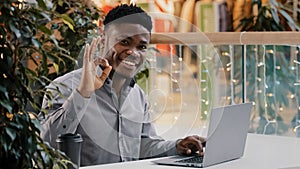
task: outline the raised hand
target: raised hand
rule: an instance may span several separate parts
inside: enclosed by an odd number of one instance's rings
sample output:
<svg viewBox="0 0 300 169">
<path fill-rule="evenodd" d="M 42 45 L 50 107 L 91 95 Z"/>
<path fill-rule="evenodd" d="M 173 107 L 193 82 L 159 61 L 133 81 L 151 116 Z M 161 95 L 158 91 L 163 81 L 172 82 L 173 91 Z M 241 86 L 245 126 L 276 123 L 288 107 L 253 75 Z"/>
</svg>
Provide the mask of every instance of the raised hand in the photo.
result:
<svg viewBox="0 0 300 169">
<path fill-rule="evenodd" d="M 101 38 L 97 37 L 99 38 L 94 38 L 91 43 L 91 45 L 87 44 L 86 43 L 83 59 L 83 66 L 81 80 L 78 89 L 77 89 L 80 94 L 84 97 L 90 97 L 90 96 L 95 90 L 100 88 L 102 87 L 112 68 L 109 64 L 107 60 L 99 56 L 95 59 L 93 57 Z M 96 72 L 96 67 L 100 65 L 103 69 L 103 72 L 99 77 Z"/>
</svg>

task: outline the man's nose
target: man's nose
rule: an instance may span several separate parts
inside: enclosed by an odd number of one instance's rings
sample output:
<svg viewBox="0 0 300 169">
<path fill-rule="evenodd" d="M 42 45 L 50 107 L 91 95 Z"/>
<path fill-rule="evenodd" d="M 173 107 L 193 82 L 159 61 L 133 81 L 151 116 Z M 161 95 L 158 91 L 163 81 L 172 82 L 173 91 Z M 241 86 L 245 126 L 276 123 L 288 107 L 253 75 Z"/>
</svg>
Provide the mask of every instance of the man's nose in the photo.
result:
<svg viewBox="0 0 300 169">
<path fill-rule="evenodd" d="M 129 55 L 133 55 L 132 56 L 138 57 L 138 53 L 136 49 L 129 49 L 125 52 Z"/>
</svg>

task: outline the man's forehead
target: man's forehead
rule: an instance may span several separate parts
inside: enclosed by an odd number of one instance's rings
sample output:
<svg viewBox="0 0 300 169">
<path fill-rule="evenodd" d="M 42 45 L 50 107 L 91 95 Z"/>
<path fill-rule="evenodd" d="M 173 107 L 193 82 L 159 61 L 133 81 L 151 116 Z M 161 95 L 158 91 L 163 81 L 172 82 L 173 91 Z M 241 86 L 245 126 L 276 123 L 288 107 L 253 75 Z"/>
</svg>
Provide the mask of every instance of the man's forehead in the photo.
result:
<svg viewBox="0 0 300 169">
<path fill-rule="evenodd" d="M 106 27 L 106 33 L 113 33 L 122 34 L 127 36 L 142 35 L 142 34 L 149 35 L 150 33 L 146 28 L 139 24 L 125 23 L 112 23 Z"/>
</svg>

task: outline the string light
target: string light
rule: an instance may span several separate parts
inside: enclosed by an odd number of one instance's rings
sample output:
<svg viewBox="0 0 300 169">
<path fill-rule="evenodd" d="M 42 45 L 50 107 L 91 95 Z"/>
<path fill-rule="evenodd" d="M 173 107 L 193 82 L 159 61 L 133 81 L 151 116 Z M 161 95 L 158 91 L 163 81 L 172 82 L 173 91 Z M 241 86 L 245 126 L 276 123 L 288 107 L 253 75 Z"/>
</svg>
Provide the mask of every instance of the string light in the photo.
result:
<svg viewBox="0 0 300 169">
<path fill-rule="evenodd" d="M 229 52 L 225 51 L 224 51 L 220 53 L 222 54 L 220 55 L 225 56 L 229 56 Z"/>
<path fill-rule="evenodd" d="M 262 133 L 266 133 L 269 125 L 278 124 L 277 116 L 284 111 L 286 107 L 279 106 L 276 100 L 276 93 L 278 89 L 278 85 L 281 83 L 280 79 L 277 74 L 281 69 L 285 70 L 286 68 L 280 65 L 277 65 L 279 60 L 278 59 L 276 63 L 276 49 L 266 50 L 266 46 L 262 45 L 263 54 L 256 54 L 256 58 L 255 63 L 256 67 L 253 73 L 251 73 L 251 77 L 255 72 L 254 79 L 255 77 L 254 84 L 246 84 L 249 85 L 254 85 L 254 95 L 255 101 L 252 101 L 253 107 L 254 105 L 258 113 L 260 107 L 263 107 L 263 115 L 267 122 Z M 209 97 L 212 93 L 209 91 L 213 89 L 210 85 L 209 70 L 205 68 L 207 65 L 206 63 L 210 64 L 214 57 L 209 57 L 210 54 L 204 53 L 207 51 L 201 50 L 198 65 L 199 82 L 203 84 L 200 85 L 201 94 L 201 98 L 200 103 L 203 107 L 199 107 L 202 113 L 199 117 L 204 120 L 209 112 L 207 109 L 206 105 L 213 104 Z M 226 71 L 230 74 L 228 84 L 231 87 L 230 96 L 225 95 L 221 96 L 221 100 L 229 103 L 240 102 L 243 100 L 237 97 L 235 92 L 240 92 L 240 79 L 236 79 L 235 72 L 238 69 L 234 67 L 236 59 L 234 57 L 234 50 L 233 45 L 229 45 L 229 52 L 225 51 L 220 54 L 225 57 L 230 57 L 228 62 L 225 67 L 219 68 L 219 71 Z M 295 70 L 296 73 L 298 73 L 300 62 L 296 60 L 292 60 L 289 64 L 291 64 L 289 68 L 291 70 Z M 288 99 L 299 99 L 298 92 L 293 90 L 293 93 L 285 96 L 289 98 Z M 273 62 L 271 61 L 267 63 L 266 60 L 270 55 L 266 56 L 266 52 L 268 54 L 273 54 Z M 292 83 L 295 87 L 300 85 L 299 77 L 295 76 L 298 78 Z M 275 104 L 273 105 L 269 105 L 269 99 L 274 96 Z M 274 81 L 276 86 L 271 86 L 267 81 L 270 76 L 273 83 Z M 262 48 L 254 47 L 252 51 L 258 52 Z M 178 61 L 183 63 L 183 58 L 179 56 Z M 300 112 L 300 106 L 295 106 L 293 110 L 298 109 Z M 297 115 L 296 120 L 299 125 L 300 123 L 299 118 Z M 175 63 L 171 62 L 171 66 L 179 66 Z M 271 63 L 272 69 L 270 72 L 268 67 Z M 171 78 L 171 81 L 177 82 L 177 80 Z M 172 72 L 180 73 L 176 69 Z M 177 121 L 177 115 L 173 118 Z M 295 53 L 300 53 L 297 49 Z M 297 100 L 295 101 L 292 102 L 300 103 Z M 272 112 L 275 107 L 274 113 Z M 184 106 L 188 106 L 185 103 Z M 250 52 L 248 50 L 247 54 Z M 300 125 L 296 128 L 298 129 Z M 268 71 L 265 70 L 268 68 Z M 269 88 L 273 90 L 269 90 Z M 278 128 L 274 129 L 277 130 Z"/>
<path fill-rule="evenodd" d="M 271 48 L 270 50 L 266 50 L 265 52 L 270 54 L 274 54 L 274 52 Z"/>
<path fill-rule="evenodd" d="M 178 118 L 176 115 L 174 118 L 175 121 L 179 119 Z"/>
<path fill-rule="evenodd" d="M 300 64 L 300 62 L 296 60 L 294 60 L 295 65 L 296 64 Z"/>
<path fill-rule="evenodd" d="M 258 67 L 264 66 L 265 65 L 264 62 L 259 62 L 257 66 Z"/>
<path fill-rule="evenodd" d="M 293 95 L 292 93 L 290 96 L 291 99 L 294 99 L 295 97 L 294 93 Z"/>
<path fill-rule="evenodd" d="M 259 77 L 255 78 L 258 80 L 256 81 L 260 81 L 259 82 L 263 80 Z"/>
</svg>

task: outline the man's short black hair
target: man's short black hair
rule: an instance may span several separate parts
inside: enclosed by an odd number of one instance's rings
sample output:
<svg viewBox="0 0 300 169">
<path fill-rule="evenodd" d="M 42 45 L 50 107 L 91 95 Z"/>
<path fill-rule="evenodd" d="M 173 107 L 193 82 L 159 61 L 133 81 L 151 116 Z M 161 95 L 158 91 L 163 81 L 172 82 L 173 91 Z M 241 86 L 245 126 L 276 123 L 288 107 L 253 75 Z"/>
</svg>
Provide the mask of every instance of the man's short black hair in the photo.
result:
<svg viewBox="0 0 300 169">
<path fill-rule="evenodd" d="M 151 18 L 142 8 L 132 4 L 128 5 L 129 4 L 121 4 L 109 11 L 109 12 L 106 16 L 103 22 L 105 26 L 109 24 L 110 23 L 128 23 L 139 24 L 146 28 L 149 32 L 150 33 L 151 33 L 152 27 L 152 22 Z"/>
</svg>

